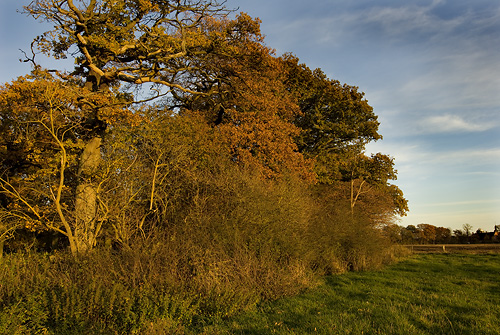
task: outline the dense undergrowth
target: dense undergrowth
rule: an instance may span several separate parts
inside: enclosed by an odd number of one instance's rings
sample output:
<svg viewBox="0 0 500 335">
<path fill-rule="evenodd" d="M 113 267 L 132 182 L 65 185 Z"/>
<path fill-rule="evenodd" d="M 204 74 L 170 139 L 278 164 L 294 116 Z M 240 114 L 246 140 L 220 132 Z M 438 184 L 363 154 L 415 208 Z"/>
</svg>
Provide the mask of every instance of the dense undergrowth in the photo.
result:
<svg viewBox="0 0 500 335">
<path fill-rule="evenodd" d="M 206 221 L 204 225 L 189 225 L 189 233 L 182 230 L 182 240 L 177 237 L 181 232 L 159 233 L 152 238 L 134 242 L 134 248 L 115 250 L 103 247 L 76 258 L 66 251 L 50 253 L 20 252 L 7 255 L 0 262 L 0 334 L 160 334 L 193 331 L 254 307 L 261 302 L 294 295 L 317 284 L 321 275 L 342 272 L 352 269 L 378 268 L 392 257 L 389 245 L 383 248 L 376 231 L 368 232 L 378 243 L 362 243 L 358 234 L 339 233 L 340 225 L 303 227 L 301 231 L 291 230 L 277 224 L 259 225 L 248 222 L 240 227 L 230 226 L 210 226 Z M 271 237 L 265 230 L 282 230 Z M 326 242 L 328 238 L 331 249 L 321 248 Z M 345 219 L 353 220 L 348 214 Z"/>
<path fill-rule="evenodd" d="M 73 254 L 66 248 L 55 247 L 51 253 L 40 252 L 40 239 L 24 240 L 16 233 L 6 244 L 7 255 L 0 262 L 0 334 L 137 334 L 172 333 L 195 329 L 252 308 L 258 303 L 294 295 L 317 284 L 319 277 L 323 275 L 378 268 L 393 259 L 391 244 L 376 220 L 380 218 L 373 210 L 381 211 L 377 202 L 361 202 L 351 209 L 345 186 L 349 183 L 338 181 L 336 186 L 313 184 L 290 173 L 273 179 L 263 178 L 252 166 L 238 165 L 228 159 L 217 133 L 195 118 L 166 118 L 150 131 L 155 134 L 147 144 L 141 143 L 147 150 L 134 149 L 130 155 L 125 155 L 124 142 L 114 142 L 105 149 L 106 169 L 112 174 L 102 182 L 106 186 L 99 199 L 105 210 L 97 246 L 86 252 Z M 127 137 L 119 129 L 115 127 L 113 137 Z M 116 168 L 112 163 L 120 161 L 127 169 Z M 137 130 L 148 140 L 147 128 Z M 162 164 L 146 155 L 162 158 Z"/>
<path fill-rule="evenodd" d="M 213 132 L 191 119 L 179 118 L 163 123 L 164 133 L 151 143 L 147 153 L 159 152 L 156 156 L 165 157 L 161 167 L 153 175 L 142 173 L 151 169 L 147 159 L 140 163 L 134 155 L 124 156 L 120 146 L 112 146 L 106 153 L 110 161 L 130 159 L 129 168 L 106 180 L 109 190 L 101 195 L 101 201 L 106 204 L 107 215 L 96 247 L 85 253 L 71 254 L 67 248 L 58 248 L 50 253 L 40 252 L 39 239 L 21 241 L 19 234 L 7 241 L 6 248 L 9 252 L 0 262 L 0 334 L 139 334 L 172 333 L 195 329 L 252 308 L 258 303 L 296 294 L 316 285 L 321 275 L 379 268 L 393 258 L 391 246 L 368 208 L 378 208 L 376 203 L 369 207 L 358 207 L 353 211 L 343 189 L 322 185 L 313 185 L 292 175 L 276 179 L 262 179 L 252 167 L 238 166 L 224 158 L 224 150 L 215 144 Z M 114 136 L 121 136 L 116 128 Z"/>
</svg>

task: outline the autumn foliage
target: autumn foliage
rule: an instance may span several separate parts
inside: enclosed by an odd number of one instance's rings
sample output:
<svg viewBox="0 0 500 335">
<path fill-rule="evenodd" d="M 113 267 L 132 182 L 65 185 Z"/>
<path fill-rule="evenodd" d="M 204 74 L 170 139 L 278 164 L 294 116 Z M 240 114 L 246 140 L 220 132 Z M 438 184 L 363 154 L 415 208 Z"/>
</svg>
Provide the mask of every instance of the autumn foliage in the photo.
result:
<svg viewBox="0 0 500 335">
<path fill-rule="evenodd" d="M 172 294 L 187 290 L 205 310 L 226 316 L 259 300 L 284 296 L 312 284 L 315 275 L 376 267 L 388 260 L 389 242 L 382 228 L 409 209 L 400 189 L 389 182 L 396 179 L 393 157 L 383 154 L 366 155 L 365 144 L 379 139 L 377 116 L 358 88 L 328 78 L 321 70 L 311 70 L 290 53 L 279 57 L 265 44 L 259 21 L 243 13 L 233 16 L 217 1 L 98 0 L 75 1 L 35 0 L 24 9 L 31 16 L 54 23 L 54 30 L 41 35 L 34 43 L 41 51 L 56 58 L 75 57 L 75 71 L 43 70 L 32 58 L 33 72 L 0 86 L 0 241 L 12 253 L 24 243 L 51 251 L 68 247 L 74 256 L 85 258 L 112 252 L 116 263 L 135 264 L 124 284 L 149 289 L 160 288 Z M 209 301 L 225 298 L 236 310 L 221 310 Z"/>
</svg>

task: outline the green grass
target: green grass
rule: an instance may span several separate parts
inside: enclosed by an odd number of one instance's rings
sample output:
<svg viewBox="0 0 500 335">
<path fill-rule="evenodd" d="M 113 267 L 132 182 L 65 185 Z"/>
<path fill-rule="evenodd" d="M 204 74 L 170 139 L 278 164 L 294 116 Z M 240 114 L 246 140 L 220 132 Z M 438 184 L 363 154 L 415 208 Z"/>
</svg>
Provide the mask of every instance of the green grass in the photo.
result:
<svg viewBox="0 0 500 335">
<path fill-rule="evenodd" d="M 477 335 L 500 334 L 500 255 L 418 255 L 380 271 L 351 273 L 325 278 L 323 285 L 302 295 L 264 304 L 254 310 L 217 324 L 207 326 L 201 331 L 207 334 L 414 334 L 466 334 Z"/>
</svg>

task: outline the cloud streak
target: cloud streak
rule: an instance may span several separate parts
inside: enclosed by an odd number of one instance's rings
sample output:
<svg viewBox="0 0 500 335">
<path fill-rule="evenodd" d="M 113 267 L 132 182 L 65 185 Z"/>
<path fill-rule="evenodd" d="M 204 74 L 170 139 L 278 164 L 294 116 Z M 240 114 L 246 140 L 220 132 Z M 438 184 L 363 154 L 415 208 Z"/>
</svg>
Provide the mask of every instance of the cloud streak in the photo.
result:
<svg viewBox="0 0 500 335">
<path fill-rule="evenodd" d="M 497 125 L 494 123 L 476 123 L 472 121 L 466 121 L 463 117 L 456 115 L 446 114 L 444 115 L 429 116 L 420 122 L 423 133 L 439 133 L 462 132 L 479 132 L 488 130 L 496 127 Z"/>
<path fill-rule="evenodd" d="M 433 207 L 456 206 L 480 205 L 499 204 L 500 204 L 500 199 L 479 199 L 477 200 L 462 201 L 450 202 L 445 202 L 435 203 L 425 204 L 422 206 Z"/>
<path fill-rule="evenodd" d="M 460 16 L 449 19 L 443 19 L 433 14 L 432 10 L 444 1 L 434 1 L 428 5 L 419 5 L 415 4 L 403 5 L 399 3 L 396 5 L 381 7 L 374 7 L 365 11 L 360 13 L 361 15 L 356 19 L 358 22 L 364 18 L 364 22 L 370 26 L 374 23 L 379 29 L 374 32 L 398 41 L 408 42 L 407 38 L 409 34 L 415 36 L 436 38 L 437 37 L 449 34 L 462 25 L 467 20 L 467 16 Z"/>
</svg>

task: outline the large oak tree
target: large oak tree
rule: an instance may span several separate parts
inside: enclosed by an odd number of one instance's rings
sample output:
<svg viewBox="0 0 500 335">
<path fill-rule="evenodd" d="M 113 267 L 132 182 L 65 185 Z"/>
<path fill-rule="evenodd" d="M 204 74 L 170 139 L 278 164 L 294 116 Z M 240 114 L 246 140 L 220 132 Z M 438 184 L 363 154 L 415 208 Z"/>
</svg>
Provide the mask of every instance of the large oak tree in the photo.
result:
<svg viewBox="0 0 500 335">
<path fill-rule="evenodd" d="M 99 232 L 98 212 L 99 182 L 94 178 L 100 164 L 102 139 L 105 134 L 108 122 L 103 116 L 102 111 L 113 106 L 131 104 L 133 100 L 133 88 L 122 85 L 127 84 L 139 86 L 149 82 L 150 94 L 142 93 L 139 99 L 148 100 L 177 92 L 207 95 L 211 92 L 195 92 L 197 76 L 193 74 L 198 70 L 195 60 L 210 53 L 213 48 L 206 32 L 199 28 L 205 19 L 224 13 L 224 6 L 214 1 L 174 1 L 138 0 L 126 1 L 104 0 L 74 1 L 34 0 L 24 10 L 35 18 L 51 22 L 55 29 L 43 34 L 34 41 L 43 52 L 56 58 L 74 57 L 76 66 L 72 73 L 59 74 L 63 81 L 80 88 L 70 92 L 77 92 L 68 103 L 84 122 L 86 130 L 85 137 L 81 137 L 81 147 L 77 159 L 78 165 L 74 189 L 74 233 L 72 237 L 69 224 L 65 224 L 66 216 L 59 215 L 65 228 L 52 227 L 70 237 L 71 249 L 73 253 L 83 252 L 95 246 L 95 239 Z M 36 118 L 28 120 L 39 124 L 56 143 L 57 151 L 62 155 L 60 167 L 57 173 L 60 179 L 60 189 L 65 187 L 66 148 L 62 136 L 68 133 L 59 132 L 61 125 L 56 122 L 52 129 L 45 121 Z M 67 108 L 50 107 L 42 111 L 51 115 L 55 111 L 67 116 Z M 102 101 L 90 98 L 91 94 L 114 95 L 114 99 Z M 4 179 L 4 191 L 15 198 L 17 191 L 8 192 L 14 185 Z M 47 92 L 35 92 L 32 99 L 41 102 L 45 99 Z M 60 200 L 57 191 L 53 198 L 56 208 Z M 11 107 L 8 101 L 5 108 Z M 31 212 L 36 213 L 36 209 L 32 208 Z M 34 108 L 33 113 L 39 112 Z"/>
</svg>

